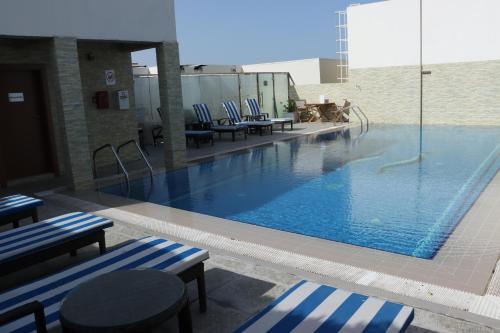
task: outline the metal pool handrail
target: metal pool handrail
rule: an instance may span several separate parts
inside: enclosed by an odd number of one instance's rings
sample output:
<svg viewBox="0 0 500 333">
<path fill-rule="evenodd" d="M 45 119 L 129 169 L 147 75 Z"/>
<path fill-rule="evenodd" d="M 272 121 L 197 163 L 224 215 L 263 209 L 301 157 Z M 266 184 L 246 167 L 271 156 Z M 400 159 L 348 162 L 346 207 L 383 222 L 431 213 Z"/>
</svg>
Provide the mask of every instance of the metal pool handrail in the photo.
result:
<svg viewBox="0 0 500 333">
<path fill-rule="evenodd" d="M 107 148 L 109 148 L 111 151 L 119 167 L 124 175 L 126 182 L 127 186 L 127 190 L 130 190 L 130 184 L 129 175 L 118 154 L 115 148 L 110 144 L 106 144 L 102 146 L 93 151 L 93 173 L 94 179 L 97 179 L 96 157 L 97 153 Z"/>
<path fill-rule="evenodd" d="M 362 130 L 363 132 L 363 125 L 364 121 L 363 120 L 359 114 L 361 114 L 365 120 L 366 124 L 366 129 L 368 132 L 369 128 L 369 120 L 365 113 L 362 110 L 358 105 L 350 105 L 346 107 L 341 107 L 337 108 L 343 113 L 348 115 L 350 114 L 347 114 L 347 111 L 351 110 L 356 116 L 360 121 Z"/>
<path fill-rule="evenodd" d="M 357 112 L 361 113 L 364 118 L 365 118 L 366 122 L 366 127 L 368 131 L 369 127 L 369 120 L 368 118 L 362 109 L 358 105 L 355 105 L 351 106 L 352 111 L 353 110 L 357 110 Z"/>
<path fill-rule="evenodd" d="M 137 141 L 132 139 L 123 143 L 118 146 L 116 152 L 119 157 L 120 149 L 123 148 L 123 147 L 133 143 L 134 145 L 137 149 L 146 165 L 149 170 L 151 181 L 153 180 L 153 169 L 150 163 Z"/>
</svg>

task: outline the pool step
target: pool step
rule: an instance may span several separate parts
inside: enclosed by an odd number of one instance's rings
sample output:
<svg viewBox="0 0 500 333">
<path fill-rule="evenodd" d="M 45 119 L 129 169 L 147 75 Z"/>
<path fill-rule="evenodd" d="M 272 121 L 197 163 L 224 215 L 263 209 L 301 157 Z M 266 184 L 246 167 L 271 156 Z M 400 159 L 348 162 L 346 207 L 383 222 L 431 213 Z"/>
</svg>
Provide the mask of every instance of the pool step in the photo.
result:
<svg viewBox="0 0 500 333">
<path fill-rule="evenodd" d="M 114 175 L 105 176 L 93 179 L 97 190 L 98 190 L 104 187 L 121 184 L 127 186 L 126 181 L 124 178 L 123 174 L 112 174 Z M 145 169 L 133 170 L 128 172 L 129 182 L 139 178 L 144 178 L 149 171 L 150 170 L 143 168 Z"/>
</svg>

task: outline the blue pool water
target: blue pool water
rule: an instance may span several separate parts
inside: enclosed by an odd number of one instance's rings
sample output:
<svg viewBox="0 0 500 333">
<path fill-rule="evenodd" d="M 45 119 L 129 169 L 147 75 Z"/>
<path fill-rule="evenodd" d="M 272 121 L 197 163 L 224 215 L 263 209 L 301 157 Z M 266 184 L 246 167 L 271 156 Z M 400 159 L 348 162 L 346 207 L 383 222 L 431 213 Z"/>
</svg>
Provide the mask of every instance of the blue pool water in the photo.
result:
<svg viewBox="0 0 500 333">
<path fill-rule="evenodd" d="M 500 167 L 500 129 L 493 127 L 470 127 L 428 126 L 424 128 L 423 143 L 424 151 L 422 160 L 417 159 L 419 148 L 419 131 L 417 126 L 372 126 L 365 136 L 359 137 L 359 128 L 341 132 L 313 135 L 249 150 L 156 176 L 151 187 L 149 177 L 131 182 L 130 198 L 275 229 L 422 258 L 432 258 Z M 101 190 L 108 193 L 122 195 L 122 187 L 114 186 Z"/>
</svg>

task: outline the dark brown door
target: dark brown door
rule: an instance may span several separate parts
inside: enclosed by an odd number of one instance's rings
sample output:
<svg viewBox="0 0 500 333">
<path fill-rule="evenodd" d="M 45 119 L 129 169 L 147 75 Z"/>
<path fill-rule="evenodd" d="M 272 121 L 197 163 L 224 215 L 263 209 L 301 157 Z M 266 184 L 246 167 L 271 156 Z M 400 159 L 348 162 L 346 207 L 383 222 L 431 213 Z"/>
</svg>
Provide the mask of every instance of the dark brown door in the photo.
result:
<svg viewBox="0 0 500 333">
<path fill-rule="evenodd" d="M 37 70 L 0 70 L 0 185 L 5 185 L 6 181 L 52 172 L 52 161 L 50 152 L 43 87 L 41 77 L 41 72 Z"/>
</svg>

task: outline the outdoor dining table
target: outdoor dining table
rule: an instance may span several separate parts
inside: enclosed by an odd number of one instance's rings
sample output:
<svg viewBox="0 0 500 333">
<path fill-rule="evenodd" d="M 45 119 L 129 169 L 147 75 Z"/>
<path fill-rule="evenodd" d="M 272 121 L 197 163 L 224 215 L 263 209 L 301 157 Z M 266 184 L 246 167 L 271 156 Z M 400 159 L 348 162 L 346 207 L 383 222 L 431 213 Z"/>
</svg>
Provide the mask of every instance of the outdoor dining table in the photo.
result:
<svg viewBox="0 0 500 333">
<path fill-rule="evenodd" d="M 332 103 L 311 103 L 305 104 L 306 111 L 309 117 L 307 121 L 310 122 L 318 121 L 325 122 L 342 122 L 342 113 L 338 109 L 336 103 L 330 102 Z"/>
<path fill-rule="evenodd" d="M 72 290 L 67 296 L 60 309 L 60 321 L 64 332 L 84 332 L 88 333 L 99 332 L 111 333 L 116 332 L 150 332 L 157 328 L 174 316 L 178 316 L 179 330 L 182 333 L 192 332 L 192 326 L 187 291 L 185 284 L 176 274 L 150 269 L 141 270 L 122 270 L 104 274 L 83 283 Z"/>
</svg>

